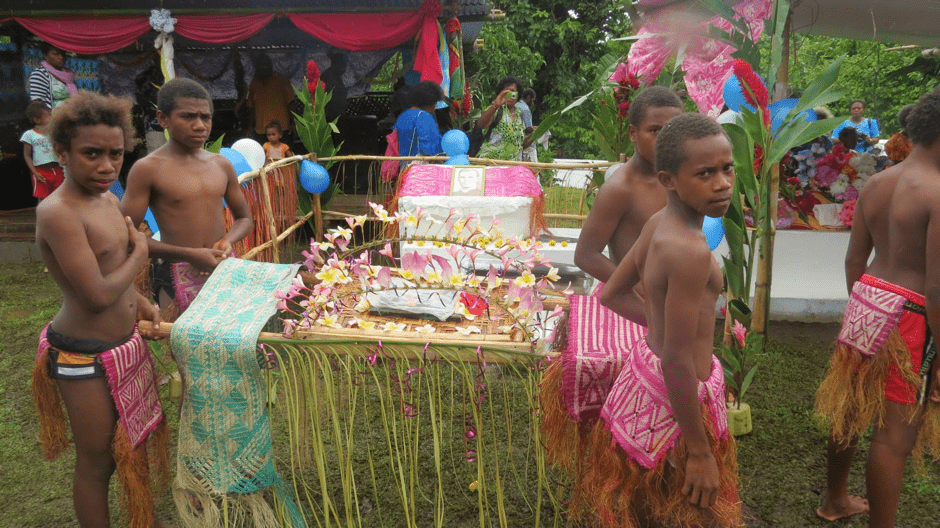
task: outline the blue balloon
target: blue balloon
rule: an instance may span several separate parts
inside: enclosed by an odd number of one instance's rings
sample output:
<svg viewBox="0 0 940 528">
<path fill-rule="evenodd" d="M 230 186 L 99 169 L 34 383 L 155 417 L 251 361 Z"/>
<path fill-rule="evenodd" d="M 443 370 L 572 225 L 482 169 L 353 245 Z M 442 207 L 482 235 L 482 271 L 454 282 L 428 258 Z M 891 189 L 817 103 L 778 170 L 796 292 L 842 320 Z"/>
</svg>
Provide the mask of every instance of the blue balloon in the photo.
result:
<svg viewBox="0 0 940 528">
<path fill-rule="evenodd" d="M 299 179 L 303 188 L 312 194 L 319 194 L 325 191 L 330 186 L 330 178 L 326 169 L 320 165 L 309 160 L 304 160 L 301 162 Z"/>
<path fill-rule="evenodd" d="M 772 133 L 776 133 L 779 128 L 783 125 L 788 114 L 798 104 L 798 100 L 793 98 L 788 98 L 772 103 L 768 106 L 768 110 L 772 118 L 771 125 Z M 811 122 L 816 120 L 815 110 L 808 109 L 801 113 L 806 122 Z"/>
<path fill-rule="evenodd" d="M 717 248 L 724 237 L 724 232 L 722 220 L 721 218 L 717 218 L 705 216 L 702 228 L 703 232 L 705 235 L 709 247 L 712 251 Z"/>
<path fill-rule="evenodd" d="M 755 108 L 746 102 L 743 90 L 737 77 L 733 73 L 725 82 L 722 93 L 726 106 L 731 110 L 738 112 L 744 107 L 753 112 L 757 112 Z M 766 83 L 762 77 L 758 76 L 765 87 Z"/>
<path fill-rule="evenodd" d="M 119 200 L 123 199 L 124 191 L 123 187 L 121 185 L 119 180 L 115 180 L 109 190 L 118 197 Z"/>
<path fill-rule="evenodd" d="M 444 153 L 448 156 L 466 155 L 469 150 L 469 137 L 461 130 L 454 129 L 445 133 L 442 138 L 441 143 Z"/>
<path fill-rule="evenodd" d="M 240 175 L 253 170 L 244 156 L 239 152 L 231 148 L 224 147 L 220 149 L 220 154 L 231 162 L 237 175 Z"/>
<path fill-rule="evenodd" d="M 145 214 L 144 220 L 148 223 L 149 228 L 154 235 L 158 235 L 160 230 L 160 229 L 150 208 L 148 208 Z"/>
<path fill-rule="evenodd" d="M 451 165 L 469 165 L 471 164 L 467 155 L 465 154 L 461 154 L 450 157 L 444 164 Z"/>
</svg>

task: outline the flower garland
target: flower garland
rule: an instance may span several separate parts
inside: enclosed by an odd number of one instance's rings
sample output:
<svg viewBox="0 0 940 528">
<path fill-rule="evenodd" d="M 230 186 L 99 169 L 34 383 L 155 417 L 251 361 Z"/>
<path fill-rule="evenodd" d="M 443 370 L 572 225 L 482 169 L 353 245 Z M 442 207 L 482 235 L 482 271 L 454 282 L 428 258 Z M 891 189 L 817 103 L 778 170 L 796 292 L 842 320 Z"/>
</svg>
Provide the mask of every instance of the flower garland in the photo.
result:
<svg viewBox="0 0 940 528">
<path fill-rule="evenodd" d="M 452 333 L 468 336 L 483 333 L 481 327 L 469 323 L 493 305 L 512 316 L 513 324 L 497 327 L 500 333 L 512 334 L 519 331 L 531 341 L 536 331 L 547 321 L 560 316 L 564 312 L 560 305 L 543 318 L 545 292 L 554 291 L 566 296 L 574 292 L 568 287 L 561 289 L 555 283 L 560 280 L 557 269 L 540 253 L 541 243 L 535 238 L 507 237 L 499 228 L 499 221 L 494 216 L 492 228 L 484 229 L 477 214 L 463 216 L 453 207 L 444 220 L 435 218 L 422 208 L 412 212 L 398 212 L 392 215 L 381 205 L 370 203 L 373 214 L 345 218 L 348 226 L 334 229 L 324 236 L 325 242 L 311 241 L 310 250 L 303 252 L 305 266 L 320 282 L 310 287 L 298 276 L 287 292 L 277 292 L 278 309 L 292 313 L 296 317 L 284 319 L 284 334 L 289 336 L 297 329 L 309 329 L 316 325 L 340 329 L 340 313 L 347 309 L 365 314 L 370 308 L 366 293 L 417 291 L 421 295 L 432 295 L 445 289 L 459 292 L 455 313 L 463 324 L 454 327 Z M 396 224 L 407 226 L 410 234 L 396 239 L 371 241 L 351 248 L 353 232 L 371 220 L 381 222 L 386 228 Z M 407 324 L 388 321 L 382 325 L 356 316 L 347 324 L 364 330 L 394 333 L 406 331 Z M 477 260 L 482 254 L 496 260 L 501 265 L 491 264 L 485 277 L 475 274 Z M 447 332 L 451 329 L 415 324 L 412 331 L 426 334 Z M 418 250 L 402 250 L 400 259 L 394 256 L 392 243 L 412 243 Z M 396 263 L 395 267 L 373 265 L 374 253 Z M 549 268 L 548 272 L 539 278 L 535 273 L 536 266 Z M 445 249 L 447 256 L 438 251 L 419 249 L 427 246 Z"/>
</svg>

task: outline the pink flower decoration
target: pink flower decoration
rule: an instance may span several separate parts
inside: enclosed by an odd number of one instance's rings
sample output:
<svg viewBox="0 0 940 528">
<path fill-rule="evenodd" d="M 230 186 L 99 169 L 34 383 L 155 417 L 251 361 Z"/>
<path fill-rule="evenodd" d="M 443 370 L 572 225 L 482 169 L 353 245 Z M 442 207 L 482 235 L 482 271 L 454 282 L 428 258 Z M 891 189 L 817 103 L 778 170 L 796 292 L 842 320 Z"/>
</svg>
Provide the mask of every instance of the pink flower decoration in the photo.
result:
<svg viewBox="0 0 940 528">
<path fill-rule="evenodd" d="M 849 184 L 844 192 L 840 193 L 835 196 L 838 200 L 843 201 L 847 201 L 851 200 L 854 201 L 858 198 L 859 194 L 858 190 L 854 186 Z"/>
<path fill-rule="evenodd" d="M 828 165 L 818 165 L 817 168 L 816 179 L 820 187 L 828 187 L 837 180 L 841 172 L 834 169 Z"/>
<path fill-rule="evenodd" d="M 854 216 L 854 211 L 856 203 L 856 199 L 852 199 L 845 202 L 840 210 L 839 216 L 841 221 L 848 226 L 851 226 Z"/>
<path fill-rule="evenodd" d="M 744 326 L 738 321 L 735 321 L 732 330 L 732 332 L 741 347 L 743 348 L 745 344 L 746 330 Z"/>
</svg>

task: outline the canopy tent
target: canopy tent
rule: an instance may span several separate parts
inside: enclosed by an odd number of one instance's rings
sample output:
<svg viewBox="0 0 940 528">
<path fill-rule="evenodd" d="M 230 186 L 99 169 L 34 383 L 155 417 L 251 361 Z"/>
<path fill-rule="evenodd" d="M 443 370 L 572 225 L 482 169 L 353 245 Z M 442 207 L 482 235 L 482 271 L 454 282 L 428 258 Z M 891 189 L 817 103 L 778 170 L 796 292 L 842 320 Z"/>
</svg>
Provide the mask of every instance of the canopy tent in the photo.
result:
<svg viewBox="0 0 940 528">
<path fill-rule="evenodd" d="M 796 32 L 818 35 L 910 45 L 919 45 L 933 47 L 940 45 L 940 0 L 794 0 L 792 10 L 792 29 Z"/>
</svg>

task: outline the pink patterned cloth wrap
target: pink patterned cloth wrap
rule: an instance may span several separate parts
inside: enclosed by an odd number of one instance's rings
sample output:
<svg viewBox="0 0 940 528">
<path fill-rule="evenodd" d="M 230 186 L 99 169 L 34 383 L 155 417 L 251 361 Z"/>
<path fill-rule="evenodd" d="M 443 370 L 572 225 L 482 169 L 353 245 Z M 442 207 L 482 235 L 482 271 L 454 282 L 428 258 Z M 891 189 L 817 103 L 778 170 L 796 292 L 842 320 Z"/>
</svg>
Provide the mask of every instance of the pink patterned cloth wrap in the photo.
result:
<svg viewBox="0 0 940 528">
<path fill-rule="evenodd" d="M 603 283 L 590 296 L 572 295 L 569 299 L 568 342 L 562 358 L 563 364 L 563 398 L 570 417 L 575 421 L 596 419 L 607 398 L 613 384 L 630 355 L 635 343 L 644 339 L 647 333 L 647 329 L 621 316 L 601 305 L 599 299 Z"/>
<path fill-rule="evenodd" d="M 733 74 L 732 67 L 734 59 L 731 55 L 735 50 L 732 46 L 706 36 L 709 28 L 717 28 L 727 32 L 732 29 L 732 23 L 717 14 L 703 22 L 692 15 L 667 6 L 650 13 L 646 22 L 637 33 L 651 35 L 635 42 L 629 51 L 628 62 L 631 72 L 640 78 L 643 83 L 649 85 L 653 83 L 667 61 L 679 50 L 685 48 L 686 52 L 682 65 L 689 95 L 696 103 L 700 112 L 714 118 L 718 116 L 724 103 L 722 92 L 725 81 Z M 756 41 L 764 29 L 764 22 L 772 14 L 772 0 L 743 0 L 732 8 L 744 20 L 750 31 L 750 38 Z"/>
<path fill-rule="evenodd" d="M 535 174 L 528 168 L 524 166 L 512 166 L 510 167 L 485 167 L 485 179 L 484 196 L 496 196 L 509 197 L 524 196 L 535 197 L 544 195 L 542 189 Z M 399 192 L 400 196 L 450 196 L 453 166 L 443 165 L 415 164 L 410 166 L 406 172 Z"/>
<path fill-rule="evenodd" d="M 164 418 L 161 403 L 156 386 L 153 361 L 146 343 L 135 328 L 133 335 L 129 340 L 117 347 L 97 355 L 105 371 L 113 400 L 119 414 L 119 418 L 133 447 L 138 447 Z M 48 324 L 40 334 L 38 357 L 50 346 L 47 337 Z"/>
<path fill-rule="evenodd" d="M 850 347 L 867 356 L 873 356 L 881 350 L 890 332 L 899 325 L 907 298 L 897 286 L 868 275 L 864 275 L 854 284 L 844 315 L 842 327 L 838 337 L 838 342 Z M 914 295 L 924 299 L 916 293 L 910 292 Z"/>
<path fill-rule="evenodd" d="M 644 339 L 637 341 L 627 368 L 622 369 L 604 405 L 601 414 L 614 439 L 632 460 L 648 469 L 652 468 L 673 449 L 681 434 L 681 430 L 670 405 L 666 386 L 663 378 L 660 359 L 653 353 Z M 727 438 L 728 430 L 724 399 L 724 374 L 719 360 L 713 356 L 711 373 L 708 380 L 698 386 L 699 401 L 708 405 L 713 427 L 720 440 Z"/>
<path fill-rule="evenodd" d="M 183 313 L 193 301 L 201 290 L 209 276 L 200 274 L 198 270 L 188 262 L 176 262 L 172 267 L 175 290 L 175 301 L 179 309 L 179 313 Z"/>
</svg>

